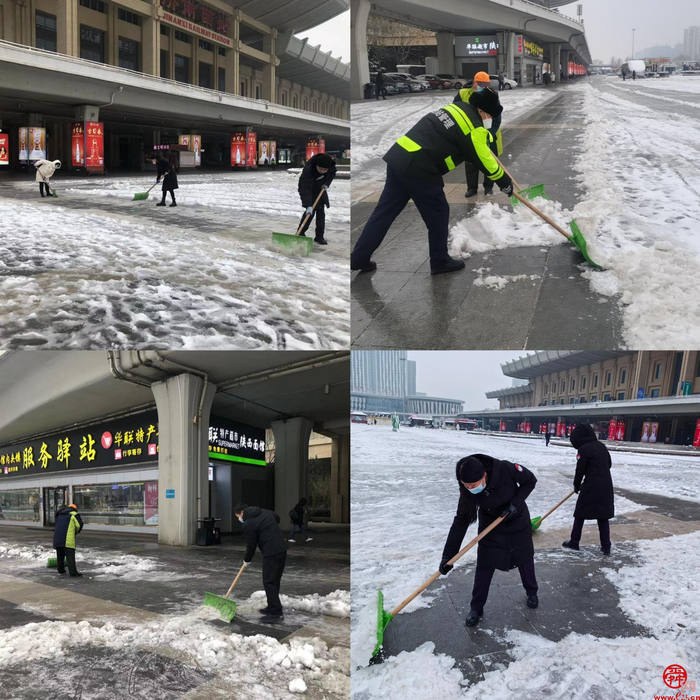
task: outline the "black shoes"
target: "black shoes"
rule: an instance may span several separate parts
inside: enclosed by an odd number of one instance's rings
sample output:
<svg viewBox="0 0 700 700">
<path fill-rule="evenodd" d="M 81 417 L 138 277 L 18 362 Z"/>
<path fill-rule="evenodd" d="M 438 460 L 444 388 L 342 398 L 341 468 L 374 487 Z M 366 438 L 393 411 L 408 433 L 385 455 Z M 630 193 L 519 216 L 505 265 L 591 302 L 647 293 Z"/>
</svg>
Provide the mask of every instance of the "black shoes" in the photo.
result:
<svg viewBox="0 0 700 700">
<path fill-rule="evenodd" d="M 477 625 L 481 617 L 481 613 L 472 609 L 467 616 L 464 624 L 468 627 L 472 627 Z"/>
<path fill-rule="evenodd" d="M 367 272 L 377 270 L 377 265 L 372 260 L 360 263 L 351 261 L 351 270 L 356 271 Z"/>
<path fill-rule="evenodd" d="M 283 613 L 277 614 L 272 614 L 268 612 L 267 614 L 263 615 L 260 619 L 261 622 L 266 623 L 273 623 L 280 622 L 284 621 L 284 617 Z"/>
<path fill-rule="evenodd" d="M 579 544 L 575 543 L 570 540 L 567 540 L 563 542 L 563 547 L 578 551 L 579 549 Z"/>
<path fill-rule="evenodd" d="M 314 242 L 320 245 L 326 245 L 328 244 L 326 239 L 322 236 L 320 237 L 318 237 L 314 238 Z"/>
<path fill-rule="evenodd" d="M 468 188 L 465 194 L 466 199 L 474 196 L 477 195 L 478 191 L 477 189 Z"/>
<path fill-rule="evenodd" d="M 493 196 L 493 188 L 489 189 L 485 189 L 483 193 L 487 196 Z"/>
<path fill-rule="evenodd" d="M 302 237 L 306 237 L 306 235 L 303 231 L 302 233 L 297 234 Z"/>
<path fill-rule="evenodd" d="M 611 552 L 610 548 L 605 548 L 601 547 L 601 552 L 605 555 L 610 555 L 611 553 Z"/>
<path fill-rule="evenodd" d="M 82 577 L 85 575 L 82 573 L 78 573 L 72 574 L 71 572 L 70 577 Z"/>
<path fill-rule="evenodd" d="M 158 203 L 157 202 L 156 206 L 166 206 L 166 205 L 165 201 L 162 201 Z"/>
<path fill-rule="evenodd" d="M 465 268 L 465 264 L 463 260 L 450 259 L 449 261 L 440 265 L 435 265 L 431 264 L 431 274 L 434 275 L 452 272 L 460 270 Z"/>
<path fill-rule="evenodd" d="M 266 615 L 270 614 L 270 611 L 268 607 L 266 607 L 258 610 L 261 615 Z"/>
<path fill-rule="evenodd" d="M 539 603 L 538 598 L 539 597 L 535 594 L 536 595 L 531 595 L 527 597 L 527 605 L 528 607 L 533 609 L 537 608 Z"/>
<path fill-rule="evenodd" d="M 176 202 L 172 202 L 170 205 L 170 207 L 175 207 L 177 206 Z"/>
</svg>

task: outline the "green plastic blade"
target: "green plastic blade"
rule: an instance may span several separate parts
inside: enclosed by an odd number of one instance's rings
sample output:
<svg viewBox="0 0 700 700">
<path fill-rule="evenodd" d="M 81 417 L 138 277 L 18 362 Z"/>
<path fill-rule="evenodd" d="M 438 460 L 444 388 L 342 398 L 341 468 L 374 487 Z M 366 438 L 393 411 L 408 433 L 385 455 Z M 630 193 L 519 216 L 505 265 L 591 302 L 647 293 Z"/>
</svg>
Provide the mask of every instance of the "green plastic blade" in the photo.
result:
<svg viewBox="0 0 700 700">
<path fill-rule="evenodd" d="M 377 645 L 376 645 L 373 653 L 373 657 L 379 654 L 383 645 L 384 632 L 389 623 L 393 618 L 391 614 L 384 611 L 383 607 L 384 603 L 383 593 L 380 589 L 378 592 L 378 605 L 377 628 Z"/>
<path fill-rule="evenodd" d="M 48 558 L 47 564 L 47 568 L 57 568 L 57 558 Z"/>
<path fill-rule="evenodd" d="M 532 531 L 536 531 L 540 527 L 541 521 L 542 520 L 541 515 L 537 517 L 532 519 L 531 520 Z"/>
<path fill-rule="evenodd" d="M 300 253 L 303 257 L 307 257 L 310 253 L 313 247 L 313 240 L 304 236 L 297 236 L 293 234 L 288 234 L 273 232 L 272 236 L 273 242 L 291 251 Z"/>
<path fill-rule="evenodd" d="M 147 192 L 143 192 L 145 193 L 136 193 L 134 196 L 132 201 L 138 201 L 145 200 L 149 198 L 149 193 Z"/>
<path fill-rule="evenodd" d="M 592 266 L 597 269 L 602 270 L 602 267 L 592 260 L 587 251 L 587 243 L 576 222 L 572 220 L 569 224 L 573 234 L 569 239 L 571 243 L 575 245 L 582 254 L 586 261 Z"/>
<path fill-rule="evenodd" d="M 551 201 L 544 189 L 544 184 L 540 184 L 518 191 L 518 194 L 526 199 L 531 200 L 540 197 Z M 514 207 L 521 202 L 515 197 L 511 195 L 511 202 Z"/>
<path fill-rule="evenodd" d="M 236 613 L 237 606 L 235 602 L 224 597 L 209 592 L 205 592 L 204 605 L 213 607 L 221 612 L 221 618 L 227 622 L 231 622 Z"/>
</svg>

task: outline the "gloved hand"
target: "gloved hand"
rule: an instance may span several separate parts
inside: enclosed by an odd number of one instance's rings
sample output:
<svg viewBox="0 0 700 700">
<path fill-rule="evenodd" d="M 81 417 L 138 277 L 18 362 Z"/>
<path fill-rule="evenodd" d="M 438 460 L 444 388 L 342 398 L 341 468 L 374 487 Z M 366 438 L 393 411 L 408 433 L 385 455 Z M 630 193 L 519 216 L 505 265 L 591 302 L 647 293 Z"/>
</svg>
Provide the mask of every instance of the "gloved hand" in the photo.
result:
<svg viewBox="0 0 700 700">
<path fill-rule="evenodd" d="M 500 186 L 501 191 L 507 195 L 507 196 L 511 196 L 513 193 L 513 187 L 512 182 L 508 179 L 508 184 L 504 186 L 505 185 Z"/>
<path fill-rule="evenodd" d="M 312 214 L 313 212 L 313 207 L 311 206 L 307 206 L 305 212 L 307 214 Z"/>
<path fill-rule="evenodd" d="M 502 512 L 500 517 L 502 517 L 506 518 L 506 519 L 512 515 L 515 515 L 517 512 L 517 508 L 514 504 L 510 503 L 506 509 Z"/>
<path fill-rule="evenodd" d="M 575 494 L 579 494 L 580 490 L 580 487 L 578 488 L 575 487 L 574 490 Z"/>
<path fill-rule="evenodd" d="M 446 575 L 453 569 L 453 565 L 448 565 L 449 558 L 445 557 L 440 562 L 439 570 L 442 575 Z"/>
<path fill-rule="evenodd" d="M 161 176 L 157 177 L 156 184 L 159 183 L 161 178 L 159 177 Z"/>
<path fill-rule="evenodd" d="M 248 562 L 244 561 L 242 566 L 244 567 L 242 568 L 247 568 L 250 562 Z"/>
<path fill-rule="evenodd" d="M 328 185 L 324 184 L 322 187 L 323 190 L 328 191 L 329 187 Z"/>
</svg>

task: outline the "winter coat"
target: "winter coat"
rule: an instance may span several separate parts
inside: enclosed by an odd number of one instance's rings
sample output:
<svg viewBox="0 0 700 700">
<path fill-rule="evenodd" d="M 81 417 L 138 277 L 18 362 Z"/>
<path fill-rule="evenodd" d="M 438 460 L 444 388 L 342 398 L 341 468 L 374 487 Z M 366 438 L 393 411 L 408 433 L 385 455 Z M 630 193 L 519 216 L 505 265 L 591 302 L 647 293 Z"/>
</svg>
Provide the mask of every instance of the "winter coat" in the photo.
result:
<svg viewBox="0 0 700 700">
<path fill-rule="evenodd" d="M 257 546 L 260 550 L 263 557 L 269 557 L 287 551 L 287 545 L 279 525 L 280 519 L 278 515 L 272 511 L 260 508 L 255 505 L 244 509 L 244 516 L 243 531 L 246 537 L 247 545 L 245 556 L 245 561 L 250 562 L 255 554 Z"/>
<path fill-rule="evenodd" d="M 82 531 L 83 525 L 82 519 L 75 508 L 64 505 L 59 510 L 56 515 L 56 524 L 54 530 L 53 544 L 54 548 L 61 547 L 75 549 L 75 535 Z"/>
<path fill-rule="evenodd" d="M 502 115 L 499 115 L 492 119 L 492 126 L 489 131 L 494 138 L 496 146 L 495 151 L 498 156 L 502 155 L 503 151 L 503 145 L 501 125 L 502 119 Z M 462 102 L 469 103 L 469 99 L 474 92 L 473 81 L 472 79 L 470 86 L 461 89 L 456 96 L 454 102 Z M 485 89 L 487 89 L 494 93 L 498 98 L 498 93 L 493 91 L 490 87 Z"/>
<path fill-rule="evenodd" d="M 178 189 L 177 175 L 175 169 L 167 159 L 163 158 L 159 158 L 156 163 L 157 169 L 157 175 L 159 179 L 163 177 L 163 190 L 166 191 Z"/>
<path fill-rule="evenodd" d="M 573 517 L 585 520 L 590 519 L 610 519 L 614 517 L 614 499 L 613 484 L 611 476 L 611 458 L 608 450 L 605 445 L 598 440 L 592 427 L 586 423 L 575 427 L 571 434 L 570 439 L 573 446 L 578 450 L 576 470 L 573 485 L 575 490 L 580 490 Z"/>
<path fill-rule="evenodd" d="M 457 467 L 457 476 L 460 492 L 459 504 L 443 552 L 443 558 L 452 558 L 459 550 L 470 523 L 470 515 L 475 505 L 478 509 L 478 532 L 484 531 L 511 503 L 517 507 L 517 512 L 504 520 L 479 542 L 477 553 L 477 567 L 507 571 L 531 560 L 534 555 L 532 536 L 531 517 L 525 501 L 535 487 L 537 480 L 533 473 L 520 465 L 506 461 L 497 460 L 487 455 L 473 455 L 485 463 L 487 478 L 486 488 L 478 494 L 471 494 L 460 482 Z"/>
<path fill-rule="evenodd" d="M 493 137 L 484 127 L 476 107 L 458 100 L 424 116 L 403 136 L 393 145 L 383 158 L 393 169 L 414 179 L 441 185 L 443 176 L 465 161 L 471 162 L 491 180 L 500 186 L 509 184 L 510 180 L 495 160 L 489 145 Z"/>
<path fill-rule="evenodd" d="M 316 160 L 319 154 L 317 154 L 307 161 L 299 178 L 298 185 L 298 191 L 301 198 L 302 206 L 305 208 L 313 205 L 324 184 L 330 186 L 337 172 L 335 164 L 324 174 L 319 173 L 316 167 Z M 318 206 L 323 206 L 330 207 L 327 191 L 325 192 Z"/>
<path fill-rule="evenodd" d="M 290 519 L 293 524 L 302 525 L 304 521 L 305 506 L 298 502 L 290 512 Z"/>
<path fill-rule="evenodd" d="M 60 161 L 51 161 L 40 159 L 34 163 L 37 171 L 36 174 L 36 182 L 48 182 L 55 172 L 57 168 L 57 163 L 60 168 Z"/>
<path fill-rule="evenodd" d="M 384 84 L 385 84 L 385 80 L 383 72 L 382 73 L 381 71 L 377 73 L 375 80 L 376 85 L 378 90 L 382 88 L 383 88 Z"/>
</svg>

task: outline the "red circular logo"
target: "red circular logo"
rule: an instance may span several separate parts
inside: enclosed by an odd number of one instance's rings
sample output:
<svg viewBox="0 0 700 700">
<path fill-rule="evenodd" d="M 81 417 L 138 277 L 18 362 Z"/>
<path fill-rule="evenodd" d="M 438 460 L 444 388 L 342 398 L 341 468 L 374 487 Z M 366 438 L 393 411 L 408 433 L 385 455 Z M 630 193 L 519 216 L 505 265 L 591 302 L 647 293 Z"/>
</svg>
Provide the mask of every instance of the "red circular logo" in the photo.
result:
<svg viewBox="0 0 700 700">
<path fill-rule="evenodd" d="M 666 668 L 663 673 L 663 679 L 665 684 L 672 689 L 679 689 L 683 687 L 687 680 L 687 672 L 683 667 L 677 664 L 673 664 Z"/>
<path fill-rule="evenodd" d="M 111 433 L 107 432 L 102 433 L 101 442 L 103 448 L 108 449 L 111 447 L 112 443 L 112 438 L 113 440 Z"/>
</svg>

